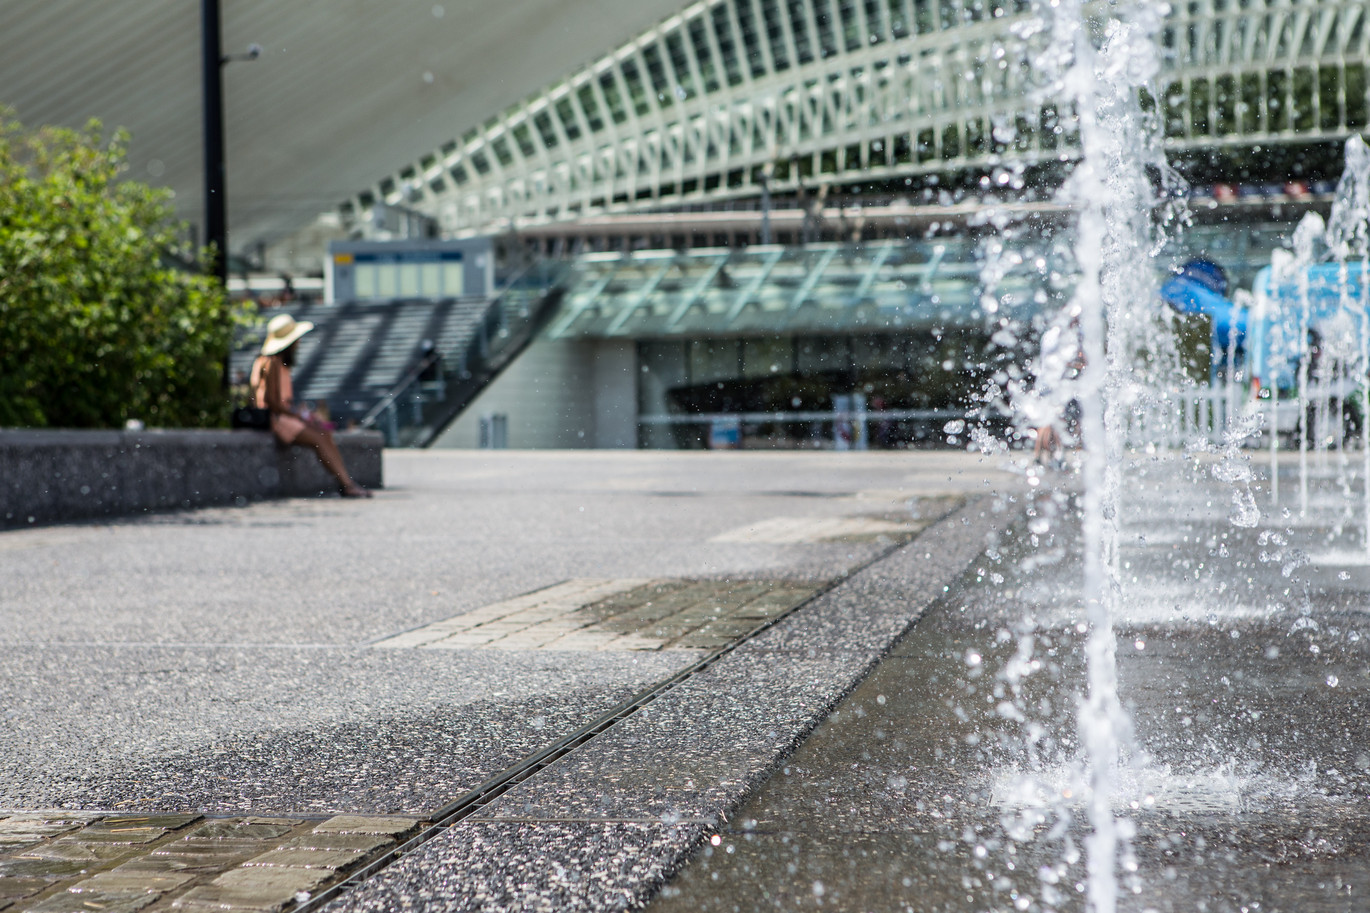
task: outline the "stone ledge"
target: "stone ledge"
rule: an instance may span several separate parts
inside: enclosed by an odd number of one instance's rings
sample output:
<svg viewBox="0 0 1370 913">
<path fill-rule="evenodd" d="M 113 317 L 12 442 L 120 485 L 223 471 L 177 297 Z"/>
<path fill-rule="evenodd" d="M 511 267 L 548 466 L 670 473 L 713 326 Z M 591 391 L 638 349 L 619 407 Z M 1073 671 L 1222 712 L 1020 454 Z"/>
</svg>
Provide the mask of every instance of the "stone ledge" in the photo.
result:
<svg viewBox="0 0 1370 913">
<path fill-rule="evenodd" d="M 96 431 L 44 430 L 0 430 L 0 528 L 24 527 L 58 522 L 127 516 L 152 511 L 222 505 L 280 497 L 305 497 L 337 492 L 336 484 L 323 468 L 311 449 L 279 446 L 268 432 L 236 430 Z M 382 487 L 382 436 L 375 431 L 337 433 L 336 438 L 350 473 L 363 487 Z"/>
</svg>

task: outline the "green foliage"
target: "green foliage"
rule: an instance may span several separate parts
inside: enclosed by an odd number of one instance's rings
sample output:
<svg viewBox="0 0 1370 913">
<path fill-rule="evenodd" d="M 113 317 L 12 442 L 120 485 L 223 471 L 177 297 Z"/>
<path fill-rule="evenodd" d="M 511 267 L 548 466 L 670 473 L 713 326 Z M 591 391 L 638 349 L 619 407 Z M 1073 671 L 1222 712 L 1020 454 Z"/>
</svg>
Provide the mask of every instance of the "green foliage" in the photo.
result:
<svg viewBox="0 0 1370 913">
<path fill-rule="evenodd" d="M 221 385 L 223 361 L 230 345 L 234 318 L 227 298 L 214 280 L 176 266 L 173 258 L 182 254 L 166 191 L 118 179 L 126 164 L 127 135 L 121 132 L 106 141 L 99 123 L 92 120 L 83 131 L 49 128 L 27 132 L 8 111 L 0 108 L 0 426 L 96 428 L 120 426 L 133 417 L 157 427 L 223 425 L 228 407 Z"/>
</svg>

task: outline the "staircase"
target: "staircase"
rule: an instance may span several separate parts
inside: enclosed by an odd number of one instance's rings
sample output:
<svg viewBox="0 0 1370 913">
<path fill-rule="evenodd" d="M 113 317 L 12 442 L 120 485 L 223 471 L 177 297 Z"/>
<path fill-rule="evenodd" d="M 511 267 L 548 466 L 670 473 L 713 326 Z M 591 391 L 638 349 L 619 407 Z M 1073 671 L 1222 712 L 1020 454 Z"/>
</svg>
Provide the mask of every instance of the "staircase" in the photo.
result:
<svg viewBox="0 0 1370 913">
<path fill-rule="evenodd" d="M 337 426 L 376 427 L 386 435 L 387 446 L 427 446 L 532 339 L 561 299 L 564 268 L 559 262 L 539 261 L 523 271 L 492 299 L 474 298 L 297 304 L 288 310 L 296 320 L 314 322 L 315 329 L 300 339 L 292 375 L 297 404 L 326 402 L 330 416 Z M 258 327 L 242 334 L 230 362 L 234 377 L 247 378 L 267 322 L 277 311 L 260 313 Z"/>
<path fill-rule="evenodd" d="M 326 402 L 333 421 L 341 427 L 360 420 L 405 377 L 408 371 L 424 357 L 426 339 L 443 355 L 462 351 L 479 327 L 491 301 L 483 298 L 434 300 L 402 300 L 379 302 L 293 305 L 289 312 L 298 320 L 313 321 L 315 329 L 300 339 L 293 375 L 296 402 Z M 233 374 L 246 376 L 257 352 L 255 341 L 263 338 L 262 328 L 274 312 L 263 312 L 260 328 L 243 336 L 245 345 L 232 355 Z"/>
<path fill-rule="evenodd" d="M 493 299 L 473 327 L 456 322 L 447 327 L 449 335 L 438 335 L 436 348 L 430 356 L 421 358 L 361 420 L 361 427 L 375 427 L 385 435 L 387 447 L 426 447 L 524 350 L 557 311 L 564 295 L 568 266 L 557 261 L 539 261 L 530 266 Z"/>
</svg>

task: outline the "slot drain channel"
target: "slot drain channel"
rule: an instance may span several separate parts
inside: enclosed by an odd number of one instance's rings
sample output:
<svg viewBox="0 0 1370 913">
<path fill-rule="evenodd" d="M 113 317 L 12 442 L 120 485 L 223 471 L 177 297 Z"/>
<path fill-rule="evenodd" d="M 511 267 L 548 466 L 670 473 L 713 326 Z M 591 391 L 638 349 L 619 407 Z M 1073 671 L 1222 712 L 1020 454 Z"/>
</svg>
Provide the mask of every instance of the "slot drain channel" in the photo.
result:
<svg viewBox="0 0 1370 913">
<path fill-rule="evenodd" d="M 710 652 L 692 664 L 619 703 L 589 723 L 491 777 L 433 813 L 431 823 L 414 836 L 293 908 L 291 913 L 314 913 L 453 826 L 468 818 L 516 786 L 588 742 L 617 723 L 631 716 L 673 688 L 709 667 L 736 649 L 833 589 L 845 580 L 887 557 L 905 543 L 894 543 L 868 560 L 847 570 L 843 575 L 813 588 L 810 594 L 783 612 L 762 622 L 731 642 Z"/>
</svg>

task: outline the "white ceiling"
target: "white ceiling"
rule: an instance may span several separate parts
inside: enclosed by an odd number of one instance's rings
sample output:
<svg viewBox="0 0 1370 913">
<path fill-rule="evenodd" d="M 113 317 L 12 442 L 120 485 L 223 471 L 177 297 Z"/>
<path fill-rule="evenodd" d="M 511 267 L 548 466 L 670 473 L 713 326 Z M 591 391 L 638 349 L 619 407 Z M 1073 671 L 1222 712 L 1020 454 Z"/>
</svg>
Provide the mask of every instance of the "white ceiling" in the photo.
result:
<svg viewBox="0 0 1370 913">
<path fill-rule="evenodd" d="M 253 42 L 265 49 L 259 61 L 231 63 L 224 72 L 231 251 L 278 242 L 358 191 L 616 46 L 684 6 L 684 0 L 221 0 L 224 52 L 242 52 Z M 0 105 L 12 106 L 25 124 L 79 125 L 92 117 L 133 132 L 130 177 L 173 188 L 179 217 L 195 223 L 201 218 L 200 5 L 196 0 L 0 0 Z"/>
</svg>

